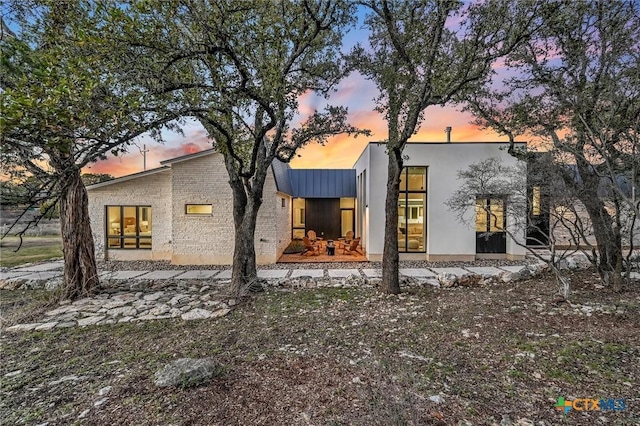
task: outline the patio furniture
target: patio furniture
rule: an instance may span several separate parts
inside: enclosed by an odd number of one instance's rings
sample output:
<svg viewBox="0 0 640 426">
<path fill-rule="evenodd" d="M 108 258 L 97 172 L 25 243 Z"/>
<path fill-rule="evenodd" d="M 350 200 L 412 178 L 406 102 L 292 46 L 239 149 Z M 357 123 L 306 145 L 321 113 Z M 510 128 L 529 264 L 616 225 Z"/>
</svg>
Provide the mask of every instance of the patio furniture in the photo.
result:
<svg viewBox="0 0 640 426">
<path fill-rule="evenodd" d="M 348 246 L 354 238 L 354 232 L 352 231 L 347 231 L 347 232 L 344 237 L 339 238 L 338 241 L 338 249 L 342 249 L 345 245 Z"/>
<path fill-rule="evenodd" d="M 362 255 L 364 255 L 365 254 L 361 252 L 358 247 L 360 243 L 360 237 L 358 237 L 351 241 L 350 245 L 345 245 L 343 248 L 343 254 L 351 254 L 358 253 Z"/>
<path fill-rule="evenodd" d="M 332 256 L 336 255 L 335 254 L 335 249 L 336 247 L 333 240 L 328 240 L 327 242 L 326 249 L 327 255 Z"/>
<path fill-rule="evenodd" d="M 320 254 L 319 251 L 319 247 L 313 244 L 307 237 L 303 237 L 303 242 L 305 247 L 304 250 L 301 254 L 303 256 L 307 253 L 311 253 L 311 255 L 315 255 L 316 256 Z"/>
<path fill-rule="evenodd" d="M 315 231 L 314 230 L 310 230 L 307 232 L 307 236 L 310 241 L 315 244 L 315 243 L 317 240 L 317 235 Z"/>
</svg>

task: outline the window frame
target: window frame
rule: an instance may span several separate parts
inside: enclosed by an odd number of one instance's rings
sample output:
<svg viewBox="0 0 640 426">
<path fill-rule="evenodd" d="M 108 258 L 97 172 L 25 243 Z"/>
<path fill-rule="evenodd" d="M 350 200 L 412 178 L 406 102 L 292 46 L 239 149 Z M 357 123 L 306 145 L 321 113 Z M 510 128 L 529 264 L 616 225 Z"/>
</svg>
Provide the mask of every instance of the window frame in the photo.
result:
<svg viewBox="0 0 640 426">
<path fill-rule="evenodd" d="M 426 253 L 427 241 L 427 222 L 428 184 L 429 180 L 428 175 L 429 167 L 425 165 L 412 165 L 403 167 L 401 181 L 403 176 L 405 184 L 403 189 L 400 184 L 398 203 L 398 216 L 400 216 L 400 208 L 404 209 L 404 225 L 398 223 L 398 227 L 405 229 L 404 247 L 398 246 L 398 253 Z M 419 218 L 420 206 L 412 206 L 409 204 L 410 194 L 419 194 L 423 196 L 424 203 L 422 207 L 423 216 L 422 229 L 422 236 L 423 240 L 422 245 L 422 250 L 409 249 L 409 216 L 416 210 Z M 424 169 L 424 180 L 422 189 L 410 189 L 409 180 L 409 168 L 419 168 Z M 400 205 L 400 200 L 404 200 L 404 204 Z"/>
<path fill-rule="evenodd" d="M 482 211 L 484 215 L 484 222 L 486 225 L 486 230 L 482 231 L 478 231 L 477 227 L 478 223 L 478 213 L 476 210 L 476 233 L 505 233 L 506 231 L 507 220 L 506 209 L 507 197 L 503 195 L 490 194 L 488 195 L 482 195 L 476 196 L 476 206 L 478 206 L 478 200 L 484 200 L 484 204 L 482 208 Z M 502 222 L 501 228 L 495 230 L 491 230 L 494 226 L 492 221 L 493 217 L 491 209 L 492 206 L 501 206 Z M 500 200 L 501 204 L 491 202 Z"/>
<path fill-rule="evenodd" d="M 152 214 L 152 205 L 105 205 L 105 246 L 107 250 L 151 250 L 153 243 L 153 230 L 149 231 L 151 235 L 140 235 L 141 221 L 149 221 Z M 135 235 L 125 234 L 125 226 L 123 226 L 125 215 L 125 208 L 135 208 Z M 117 234 L 111 234 L 109 211 L 110 208 L 119 208 L 119 226 Z M 127 245 L 125 240 L 131 240 L 135 240 L 135 246 L 131 247 Z M 148 209 L 148 217 L 141 213 L 144 209 Z M 141 242 L 148 242 L 148 245 L 141 246 Z"/>
<path fill-rule="evenodd" d="M 185 212 L 185 216 L 197 216 L 195 217 L 201 216 L 199 217 L 206 216 L 213 216 L 213 204 L 211 203 L 185 203 L 185 207 L 184 212 Z M 189 207 L 191 206 L 205 206 L 210 207 L 211 211 L 207 213 L 190 213 L 189 211 Z"/>
</svg>

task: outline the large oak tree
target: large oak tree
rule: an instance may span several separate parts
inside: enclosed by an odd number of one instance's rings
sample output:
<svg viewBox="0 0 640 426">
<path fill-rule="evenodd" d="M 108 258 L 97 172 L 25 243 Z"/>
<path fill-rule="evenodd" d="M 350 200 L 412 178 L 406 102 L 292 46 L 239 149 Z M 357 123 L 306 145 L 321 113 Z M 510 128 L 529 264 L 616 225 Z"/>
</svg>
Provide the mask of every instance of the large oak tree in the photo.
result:
<svg viewBox="0 0 640 426">
<path fill-rule="evenodd" d="M 25 0 L 6 3 L 14 32 L 2 24 L 0 76 L 1 87 L 0 100 L 2 115 L 0 122 L 1 151 L 3 158 L 3 173 L 16 183 L 29 181 L 33 190 L 26 194 L 29 204 L 47 200 L 50 207 L 59 202 L 64 261 L 64 282 L 60 297 L 73 299 L 91 294 L 99 286 L 92 233 L 88 213 L 88 198 L 81 176 L 81 169 L 88 164 L 102 158 L 107 154 L 122 152 L 130 141 L 145 132 L 170 123 L 180 115 L 165 104 L 161 105 L 113 72 L 118 69 L 123 58 L 107 46 L 103 16 L 98 3 L 60 0 Z"/>
<path fill-rule="evenodd" d="M 258 290 L 254 238 L 257 214 L 263 201 L 263 188 L 272 163 L 276 159 L 287 162 L 294 156 L 298 148 L 312 141 L 324 142 L 328 136 L 343 133 L 359 133 L 346 123 L 346 108 L 329 107 L 308 117 L 299 117 L 300 96 L 314 94 L 327 95 L 341 78 L 340 51 L 342 33 L 353 18 L 348 3 L 338 0 L 308 1 L 252 1 L 176 0 L 132 2 L 129 10 L 122 12 L 112 27 L 122 35 L 122 40 L 143 58 L 131 64 L 131 73 L 146 82 L 150 91 L 180 91 L 180 97 L 175 100 L 185 105 L 207 130 L 216 149 L 223 155 L 233 195 L 233 216 L 235 231 L 231 292 L 236 296 L 243 296 L 252 290 Z"/>
<path fill-rule="evenodd" d="M 508 55 L 506 64 L 513 78 L 506 80 L 504 89 L 486 88 L 468 97 L 469 109 L 479 118 L 479 122 L 509 136 L 511 140 L 523 134 L 533 134 L 543 140 L 550 153 L 548 158 L 554 160 L 556 174 L 561 176 L 566 187 L 584 207 L 592 225 L 597 247 L 593 252 L 603 282 L 611 282 L 618 291 L 622 285 L 621 273 L 623 261 L 622 232 L 630 218 L 637 221 L 640 204 L 631 189 L 640 187 L 640 147 L 638 137 L 640 125 L 640 8 L 637 2 L 610 1 L 586 2 L 556 2 L 554 13 L 539 14 L 536 18 L 538 28 L 529 41 Z"/>
<path fill-rule="evenodd" d="M 455 102 L 462 95 L 477 88 L 479 84 L 490 80 L 494 63 L 526 38 L 537 7 L 533 2 L 493 1 L 472 4 L 466 7 L 462 2 L 437 0 L 407 1 L 372 0 L 362 2 L 369 12 L 364 25 L 369 31 L 369 48 L 357 47 L 352 54 L 353 66 L 363 75 L 375 83 L 380 93 L 376 100 L 376 110 L 384 115 L 387 125 L 388 174 L 385 209 L 386 213 L 381 291 L 399 294 L 398 211 L 399 185 L 404 163 L 403 151 L 410 138 L 419 130 L 421 124 L 428 119 L 427 107 Z M 454 19 L 461 20 L 455 25 Z"/>
</svg>

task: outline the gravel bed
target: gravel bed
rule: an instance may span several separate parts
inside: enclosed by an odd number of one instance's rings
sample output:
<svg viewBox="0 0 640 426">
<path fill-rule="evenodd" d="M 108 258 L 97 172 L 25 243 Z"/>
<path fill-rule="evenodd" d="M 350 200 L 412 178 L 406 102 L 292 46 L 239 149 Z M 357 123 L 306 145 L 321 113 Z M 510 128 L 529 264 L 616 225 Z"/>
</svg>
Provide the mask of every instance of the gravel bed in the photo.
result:
<svg viewBox="0 0 640 426">
<path fill-rule="evenodd" d="M 220 270 L 229 269 L 231 265 L 174 265 L 167 261 L 98 261 L 98 269 L 112 271 L 121 270 Z M 449 261 L 445 262 L 411 261 L 400 261 L 400 268 L 427 268 L 434 267 L 438 268 L 472 266 L 476 267 L 521 265 L 523 264 L 536 263 L 536 259 L 528 259 L 518 261 L 502 260 L 492 260 L 484 259 L 471 262 Z M 258 265 L 258 269 L 378 269 L 382 268 L 382 262 L 327 262 L 323 263 L 315 262 L 307 263 L 278 263 L 274 264 Z"/>
</svg>

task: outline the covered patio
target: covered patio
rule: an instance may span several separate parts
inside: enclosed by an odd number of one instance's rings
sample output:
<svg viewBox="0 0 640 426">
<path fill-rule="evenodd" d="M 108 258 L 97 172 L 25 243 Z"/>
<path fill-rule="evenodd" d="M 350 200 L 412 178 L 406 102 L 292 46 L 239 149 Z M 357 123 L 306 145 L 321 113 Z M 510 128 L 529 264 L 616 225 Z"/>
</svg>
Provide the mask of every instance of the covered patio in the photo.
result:
<svg viewBox="0 0 640 426">
<path fill-rule="evenodd" d="M 333 250 L 327 250 L 327 241 L 318 240 L 313 244 L 314 250 L 306 250 L 303 242 L 299 240 L 294 240 L 282 256 L 278 259 L 277 263 L 326 263 L 349 262 L 367 262 L 366 253 L 359 243 L 357 243 L 357 249 L 351 251 L 343 249 L 346 245 L 347 249 L 351 246 L 343 241 L 329 242 L 332 246 Z"/>
</svg>

